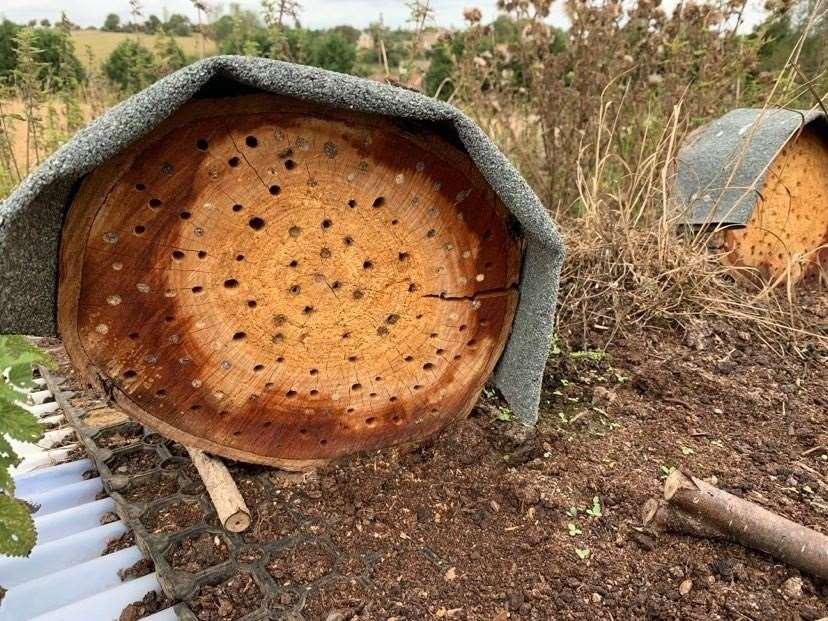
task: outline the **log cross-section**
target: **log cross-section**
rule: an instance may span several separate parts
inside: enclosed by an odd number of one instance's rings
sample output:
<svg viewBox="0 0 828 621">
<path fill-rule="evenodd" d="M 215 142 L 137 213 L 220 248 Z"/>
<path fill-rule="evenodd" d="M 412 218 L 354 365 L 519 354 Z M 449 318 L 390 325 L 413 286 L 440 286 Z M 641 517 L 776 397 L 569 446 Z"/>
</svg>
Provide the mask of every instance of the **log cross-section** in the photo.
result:
<svg viewBox="0 0 828 621">
<path fill-rule="evenodd" d="M 270 94 L 192 101 L 144 138 L 91 173 L 82 183 L 69 210 L 61 244 L 58 326 L 73 362 L 90 380 L 104 381 L 118 402 L 134 417 L 184 444 L 235 459 L 301 469 L 340 455 L 422 439 L 471 409 L 509 334 L 516 307 L 523 243 L 503 204 L 456 141 L 424 126 L 302 103 Z"/>
</svg>

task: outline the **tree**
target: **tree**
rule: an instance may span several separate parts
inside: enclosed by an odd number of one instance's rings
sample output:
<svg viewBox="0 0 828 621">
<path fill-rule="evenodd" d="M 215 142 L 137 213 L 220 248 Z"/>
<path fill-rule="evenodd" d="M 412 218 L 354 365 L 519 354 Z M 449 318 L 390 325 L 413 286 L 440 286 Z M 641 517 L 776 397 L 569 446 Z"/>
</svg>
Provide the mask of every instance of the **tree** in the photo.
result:
<svg viewBox="0 0 828 621">
<path fill-rule="evenodd" d="M 170 34 L 174 36 L 190 36 L 192 33 L 192 25 L 188 17 L 181 14 L 175 13 L 169 17 L 165 24 L 165 30 Z"/>
<path fill-rule="evenodd" d="M 125 93 L 133 93 L 142 89 L 151 83 L 157 75 L 156 61 L 152 52 L 134 40 L 130 39 L 121 42 L 107 59 L 103 67 L 105 75 Z"/>
<path fill-rule="evenodd" d="M 310 64 L 322 68 L 343 73 L 352 73 L 356 60 L 356 46 L 350 42 L 341 34 L 335 31 L 328 31 L 314 42 L 310 60 Z"/>
<path fill-rule="evenodd" d="M 0 76 L 4 76 L 9 75 L 16 65 L 16 48 L 14 42 L 21 27 L 5 18 L 0 25 Z"/>
<path fill-rule="evenodd" d="M 32 43 L 37 52 L 37 58 L 43 65 L 38 77 L 45 88 L 51 91 L 57 91 L 65 89 L 72 89 L 85 79 L 85 72 L 81 63 L 75 55 L 71 37 L 67 29 L 60 28 L 35 28 L 32 33 Z"/>
<path fill-rule="evenodd" d="M 111 13 L 106 16 L 102 29 L 102 30 L 110 32 L 117 32 L 121 30 L 120 18 L 117 14 Z"/>
<path fill-rule="evenodd" d="M 162 24 L 161 20 L 155 15 L 151 14 L 144 24 L 144 31 L 148 34 L 156 34 L 161 30 Z"/>
</svg>

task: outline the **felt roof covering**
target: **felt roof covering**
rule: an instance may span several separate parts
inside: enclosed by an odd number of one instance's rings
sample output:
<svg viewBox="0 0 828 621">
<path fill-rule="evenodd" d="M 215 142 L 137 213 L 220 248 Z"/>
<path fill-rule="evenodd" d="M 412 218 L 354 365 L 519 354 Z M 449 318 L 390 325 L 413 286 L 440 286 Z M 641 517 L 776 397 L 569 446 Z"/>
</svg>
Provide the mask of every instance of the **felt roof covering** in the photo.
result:
<svg viewBox="0 0 828 621">
<path fill-rule="evenodd" d="M 745 225 L 756 207 L 770 164 L 790 140 L 803 128 L 811 124 L 820 124 L 828 133 L 828 120 L 823 112 L 776 108 L 764 109 L 743 109 L 733 110 L 705 125 L 688 136 L 678 154 L 674 191 L 674 198 L 686 215 L 686 222 L 694 226 Z"/>
<path fill-rule="evenodd" d="M 234 88 L 268 92 L 335 107 L 434 124 L 454 133 L 478 168 L 518 222 L 527 243 L 519 289 L 520 299 L 508 343 L 495 370 L 495 381 L 517 415 L 528 425 L 536 421 L 544 368 L 549 353 L 561 266 L 564 255 L 562 238 L 537 196 L 518 172 L 476 124 L 451 105 L 405 89 L 319 69 L 259 58 L 219 56 L 197 62 L 168 76 L 116 106 L 81 131 L 30 174 L 0 206 L 0 333 L 55 334 L 59 246 L 64 216 L 80 179 L 157 126 L 190 99 L 202 95 L 221 95 Z"/>
</svg>

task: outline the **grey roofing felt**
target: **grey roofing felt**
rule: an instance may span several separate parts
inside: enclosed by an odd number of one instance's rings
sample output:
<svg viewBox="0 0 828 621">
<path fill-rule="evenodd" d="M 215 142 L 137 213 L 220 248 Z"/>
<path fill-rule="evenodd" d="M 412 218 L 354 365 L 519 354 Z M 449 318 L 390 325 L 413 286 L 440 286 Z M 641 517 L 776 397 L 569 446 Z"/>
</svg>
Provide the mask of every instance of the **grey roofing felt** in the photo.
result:
<svg viewBox="0 0 828 621">
<path fill-rule="evenodd" d="M 541 202 L 512 165 L 474 122 L 450 105 L 404 89 L 324 70 L 258 58 L 219 56 L 200 61 L 166 77 L 117 106 L 78 133 L 22 182 L 0 207 L 0 333 L 54 334 L 56 330 L 56 304 L 58 248 L 62 224 L 74 184 L 82 177 L 158 125 L 213 78 L 224 78 L 269 92 L 342 108 L 430 122 L 449 122 L 477 166 L 519 222 L 527 242 L 520 292 L 520 300 L 510 339 L 495 370 L 495 382 L 522 421 L 531 424 L 536 420 L 544 368 L 550 347 L 560 271 L 564 255 L 562 239 Z"/>
<path fill-rule="evenodd" d="M 736 109 L 707 124 L 689 136 L 678 155 L 675 185 L 675 196 L 679 207 L 685 211 L 687 222 L 692 225 L 746 225 L 755 207 L 770 164 L 785 145 L 800 129 L 813 122 L 826 123 L 826 116 L 820 112 L 772 108 L 768 109 Z"/>
</svg>

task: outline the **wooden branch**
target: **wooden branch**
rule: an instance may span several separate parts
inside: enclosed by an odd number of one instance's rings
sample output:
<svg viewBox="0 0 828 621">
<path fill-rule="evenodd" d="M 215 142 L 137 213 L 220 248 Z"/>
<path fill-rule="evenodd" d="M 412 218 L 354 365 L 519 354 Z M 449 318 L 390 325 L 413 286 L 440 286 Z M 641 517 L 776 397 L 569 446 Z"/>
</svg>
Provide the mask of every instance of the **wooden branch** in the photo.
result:
<svg viewBox="0 0 828 621">
<path fill-rule="evenodd" d="M 704 537 L 725 538 L 764 552 L 776 558 L 822 579 L 828 579 L 828 537 L 767 510 L 752 502 L 739 498 L 703 481 L 676 470 L 665 481 L 663 500 L 653 499 L 644 504 L 644 525 L 658 530 Z"/>
<path fill-rule="evenodd" d="M 187 447 L 188 452 L 192 461 L 199 473 L 217 512 L 220 522 L 225 529 L 231 532 L 244 532 L 251 524 L 250 512 L 225 464 L 221 461 L 207 455 L 199 449 Z"/>
</svg>

